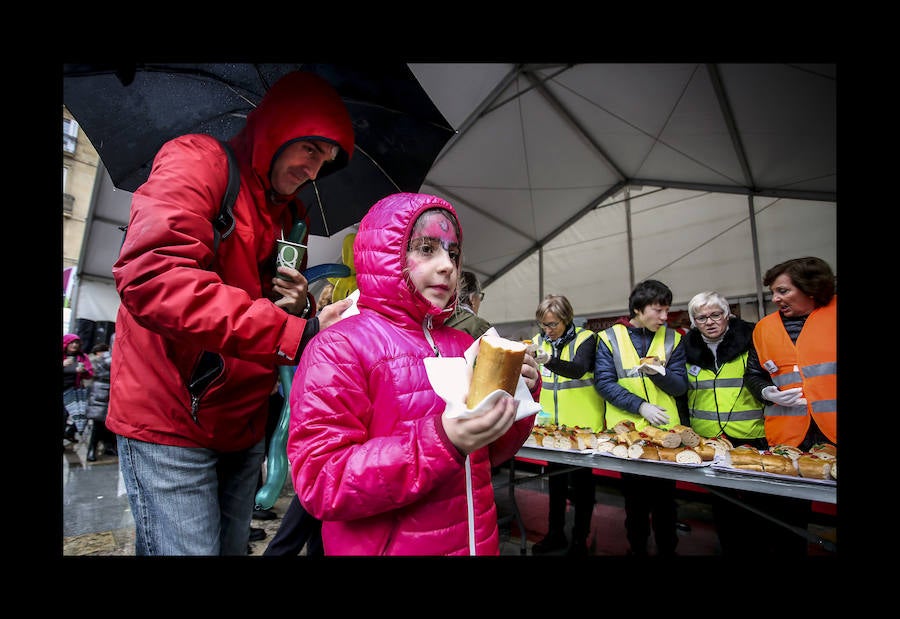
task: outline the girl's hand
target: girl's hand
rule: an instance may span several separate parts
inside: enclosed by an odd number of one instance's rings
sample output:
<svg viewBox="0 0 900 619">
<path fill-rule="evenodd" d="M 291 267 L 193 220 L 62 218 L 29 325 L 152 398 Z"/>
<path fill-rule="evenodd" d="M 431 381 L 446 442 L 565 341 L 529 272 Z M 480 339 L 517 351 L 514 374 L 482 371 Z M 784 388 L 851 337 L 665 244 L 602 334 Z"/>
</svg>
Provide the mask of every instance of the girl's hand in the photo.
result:
<svg viewBox="0 0 900 619">
<path fill-rule="evenodd" d="M 515 421 L 518 405 L 516 399 L 507 394 L 503 397 L 499 398 L 492 408 L 483 414 L 473 417 L 448 418 L 445 413 L 442 417 L 442 422 L 444 429 L 451 441 L 461 453 L 467 454 L 491 443 L 506 433 L 511 427 Z"/>
</svg>

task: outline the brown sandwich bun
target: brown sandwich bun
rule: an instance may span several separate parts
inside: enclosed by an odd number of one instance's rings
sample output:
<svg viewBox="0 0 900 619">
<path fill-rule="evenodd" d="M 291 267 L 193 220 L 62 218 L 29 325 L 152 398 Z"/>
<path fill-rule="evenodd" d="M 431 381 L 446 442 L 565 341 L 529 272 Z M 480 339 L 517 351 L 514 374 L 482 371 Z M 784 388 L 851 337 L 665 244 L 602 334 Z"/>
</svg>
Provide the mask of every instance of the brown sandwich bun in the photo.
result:
<svg viewBox="0 0 900 619">
<path fill-rule="evenodd" d="M 677 454 L 687 448 L 681 446 L 680 447 L 672 448 L 658 447 L 657 450 L 659 457 L 659 459 L 663 461 L 676 462 Z"/>
<path fill-rule="evenodd" d="M 812 454 L 805 454 L 797 460 L 800 476 L 807 478 L 830 480 L 833 460 L 828 459 L 824 459 Z"/>
<path fill-rule="evenodd" d="M 791 458 L 785 456 L 774 454 L 764 454 L 761 456 L 764 472 L 783 475 L 791 475 L 796 476 L 798 473 Z"/>
<path fill-rule="evenodd" d="M 716 449 L 712 445 L 702 444 L 694 447 L 692 449 L 701 456 L 701 461 L 710 461 L 714 460 L 716 453 Z"/>
<path fill-rule="evenodd" d="M 648 356 L 646 357 L 642 357 L 639 361 L 639 365 L 645 364 L 652 365 L 662 365 L 659 356 Z"/>
<path fill-rule="evenodd" d="M 475 360 L 472 377 L 466 402 L 467 408 L 471 409 L 478 405 L 485 397 L 497 389 L 501 389 L 514 396 L 522 368 L 526 347 L 523 343 L 496 336 L 481 336 L 478 353 Z"/>
<path fill-rule="evenodd" d="M 763 471 L 761 454 L 756 449 L 742 448 L 738 448 L 728 451 L 728 458 L 731 466 L 735 468 L 748 468 L 751 470 Z"/>
</svg>

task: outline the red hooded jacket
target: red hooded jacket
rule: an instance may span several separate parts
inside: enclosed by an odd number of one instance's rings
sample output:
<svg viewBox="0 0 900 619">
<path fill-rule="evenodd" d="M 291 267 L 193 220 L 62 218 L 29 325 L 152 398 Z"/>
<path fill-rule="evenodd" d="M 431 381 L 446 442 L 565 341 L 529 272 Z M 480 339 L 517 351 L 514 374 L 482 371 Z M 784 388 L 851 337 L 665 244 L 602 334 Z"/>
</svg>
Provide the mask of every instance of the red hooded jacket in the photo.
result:
<svg viewBox="0 0 900 619">
<path fill-rule="evenodd" d="M 214 250 L 212 221 L 219 210 L 228 175 L 227 157 L 219 142 L 210 136 L 193 134 L 170 140 L 157 153 L 149 178 L 134 194 L 127 236 L 112 271 L 122 303 L 117 315 L 107 427 L 117 434 L 152 443 L 230 451 L 248 448 L 264 436 L 269 394 L 277 380 L 277 364 L 294 364 L 306 321 L 276 306 L 271 300 L 275 239 L 283 232 L 287 235 L 293 222 L 287 202 L 271 200 L 270 171 L 278 153 L 288 143 L 305 137 L 331 141 L 341 148 L 335 163 L 323 165 L 319 178 L 346 165 L 355 145 L 350 117 L 338 94 L 323 80 L 309 73 L 290 73 L 273 86 L 256 109 L 248 115 L 246 126 L 230 141 L 240 168 L 241 188 L 234 207 L 235 231 Z M 307 219 L 305 207 L 296 199 L 298 217 Z"/>
</svg>

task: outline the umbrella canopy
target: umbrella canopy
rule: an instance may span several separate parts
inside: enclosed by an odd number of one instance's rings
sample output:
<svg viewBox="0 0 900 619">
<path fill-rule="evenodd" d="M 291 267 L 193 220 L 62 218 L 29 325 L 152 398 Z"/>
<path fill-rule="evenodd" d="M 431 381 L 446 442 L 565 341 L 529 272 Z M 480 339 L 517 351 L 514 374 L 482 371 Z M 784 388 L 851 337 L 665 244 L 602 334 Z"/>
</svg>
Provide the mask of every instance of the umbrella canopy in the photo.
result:
<svg viewBox="0 0 900 619">
<path fill-rule="evenodd" d="M 63 84 L 64 103 L 94 145 L 116 188 L 132 192 L 147 179 L 156 153 L 165 142 L 184 133 L 205 133 L 226 141 L 244 126 L 247 114 L 258 104 L 270 86 L 286 73 L 300 69 L 317 74 L 333 85 L 345 102 L 353 123 L 356 145 L 348 167 L 338 173 L 304 186 L 299 193 L 310 213 L 310 233 L 326 237 L 358 222 L 374 202 L 397 191 L 418 191 L 435 158 L 454 132 L 405 63 L 385 63 L 377 65 L 209 63 L 199 64 L 64 65 Z"/>
</svg>

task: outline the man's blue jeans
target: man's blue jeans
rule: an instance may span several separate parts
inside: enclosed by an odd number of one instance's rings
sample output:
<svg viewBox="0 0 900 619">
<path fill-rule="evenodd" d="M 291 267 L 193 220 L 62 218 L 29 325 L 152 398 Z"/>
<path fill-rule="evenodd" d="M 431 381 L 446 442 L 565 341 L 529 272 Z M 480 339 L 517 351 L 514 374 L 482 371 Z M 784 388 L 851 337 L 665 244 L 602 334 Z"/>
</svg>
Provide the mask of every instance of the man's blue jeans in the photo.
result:
<svg viewBox="0 0 900 619">
<path fill-rule="evenodd" d="M 264 456 L 264 439 L 252 447 L 242 451 L 224 453 L 202 448 L 188 448 L 150 443 L 118 436 L 119 461 L 135 524 L 135 554 L 139 556 L 197 555 L 207 556 L 234 555 L 246 556 L 257 485 Z"/>
</svg>

